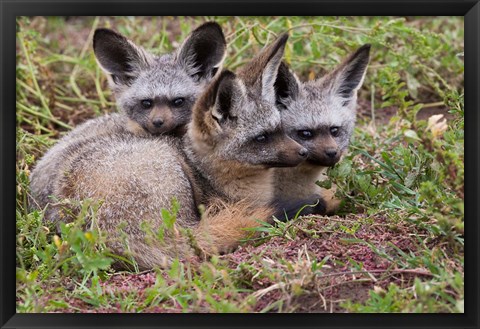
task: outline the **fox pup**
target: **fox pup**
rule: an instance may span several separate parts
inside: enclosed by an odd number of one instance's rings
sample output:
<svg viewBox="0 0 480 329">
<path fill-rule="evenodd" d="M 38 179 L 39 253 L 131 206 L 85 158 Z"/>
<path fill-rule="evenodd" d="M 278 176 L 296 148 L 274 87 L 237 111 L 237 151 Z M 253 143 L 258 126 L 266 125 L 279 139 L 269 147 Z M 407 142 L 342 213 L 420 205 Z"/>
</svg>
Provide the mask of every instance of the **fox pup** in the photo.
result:
<svg viewBox="0 0 480 329">
<path fill-rule="evenodd" d="M 93 49 L 98 62 L 102 69 L 107 72 L 110 86 L 113 91 L 120 113 L 104 116 L 90 120 L 79 126 L 65 136 L 43 156 L 34 169 L 31 178 L 31 188 L 34 201 L 42 209 L 51 201 L 49 197 L 53 192 L 52 184 L 62 162 L 70 156 L 76 146 L 92 138 L 97 138 L 102 135 L 123 134 L 132 134 L 145 137 L 150 137 L 162 134 L 183 135 L 186 125 L 190 120 L 192 107 L 196 99 L 220 68 L 226 53 L 226 42 L 220 26 L 212 21 L 200 26 L 191 33 L 176 52 L 159 56 L 152 55 L 123 36 L 109 29 L 96 29 L 93 40 Z"/>
<path fill-rule="evenodd" d="M 174 255 L 187 256 L 191 253 L 190 244 L 176 232 L 183 228 L 190 228 L 198 245 L 206 254 L 226 251 L 236 246 L 247 233 L 244 228 L 258 226 L 256 219 L 269 220 L 274 212 L 269 205 L 273 195 L 272 166 L 294 166 L 304 161 L 308 150 L 287 136 L 282 127 L 280 113 L 276 107 L 274 84 L 288 35 L 283 35 L 271 45 L 263 50 L 237 75 L 229 71 L 224 71 L 215 78 L 197 100 L 193 108 L 192 117 L 183 140 L 169 136 L 160 136 L 156 138 L 144 138 L 131 134 L 102 135 L 88 140 L 68 145 L 54 175 L 51 175 L 53 195 L 60 199 L 81 200 L 88 198 L 101 202 L 93 221 L 110 239 L 109 245 L 115 252 L 133 257 L 141 270 L 166 265 Z M 146 241 L 146 234 L 141 227 L 144 222 L 155 232 L 163 226 L 162 209 L 169 209 L 174 197 L 180 205 L 173 230 L 164 236 L 164 241 Z M 53 207 L 50 220 L 62 220 L 62 207 Z M 121 226 L 130 250 L 126 250 L 119 231 Z M 198 213 L 198 204 L 206 204 L 207 208 L 203 216 Z"/>
<path fill-rule="evenodd" d="M 370 45 L 366 44 L 352 54 L 330 73 L 318 80 L 305 82 L 300 82 L 294 73 L 290 71 L 285 63 L 281 64 L 275 86 L 277 94 L 277 105 L 281 110 L 282 122 L 289 135 L 308 150 L 309 154 L 306 161 L 295 168 L 275 169 L 275 197 L 279 204 L 303 200 L 307 203 L 319 202 L 315 208 L 306 208 L 303 213 L 316 213 L 320 214 L 331 213 L 338 207 L 339 202 L 333 198 L 332 193 L 317 186 L 315 181 L 322 180 L 326 168 L 336 164 L 347 149 L 352 135 L 356 119 L 356 108 L 357 92 L 363 82 L 369 60 Z"/>
</svg>

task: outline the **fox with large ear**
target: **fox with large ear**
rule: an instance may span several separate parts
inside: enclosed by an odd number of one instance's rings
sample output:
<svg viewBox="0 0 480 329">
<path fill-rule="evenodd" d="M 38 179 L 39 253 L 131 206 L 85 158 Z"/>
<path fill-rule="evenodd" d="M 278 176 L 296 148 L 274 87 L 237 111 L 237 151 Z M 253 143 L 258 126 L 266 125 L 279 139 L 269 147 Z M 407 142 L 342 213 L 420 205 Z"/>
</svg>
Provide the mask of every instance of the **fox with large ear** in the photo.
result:
<svg viewBox="0 0 480 329">
<path fill-rule="evenodd" d="M 275 105 L 276 98 L 274 84 L 283 55 L 288 35 L 284 33 L 270 45 L 266 47 L 249 63 L 245 65 L 237 75 L 223 71 L 221 78 L 200 97 L 194 112 L 185 141 L 188 157 L 196 164 L 199 175 L 206 177 L 216 177 L 209 180 L 214 189 L 230 200 L 249 199 L 261 205 L 269 204 L 273 197 L 273 171 L 267 168 L 295 166 L 304 161 L 307 155 L 306 149 L 287 136 L 282 126 L 280 113 Z"/>
<path fill-rule="evenodd" d="M 175 256 L 185 257 L 191 250 L 185 238 L 178 234 L 182 229 L 189 228 L 199 247 L 207 254 L 232 249 L 251 233 L 244 229 L 261 225 L 258 220 L 269 221 L 275 211 L 269 206 L 273 195 L 272 167 L 281 166 L 294 166 L 305 160 L 307 153 L 306 149 L 287 136 L 282 127 L 280 114 L 275 105 L 274 83 L 287 38 L 284 36 L 259 53 L 245 69 L 237 74 L 227 71 L 218 74 L 196 101 L 186 135 L 182 143 L 170 136 L 145 138 L 132 134 L 116 134 L 104 135 L 68 145 L 65 151 L 66 156 L 52 177 L 52 194 L 59 199 L 80 201 L 88 198 L 101 204 L 92 219 L 109 239 L 108 244 L 115 252 L 133 257 L 141 269 L 147 269 L 166 264 Z M 146 233 L 142 228 L 145 223 L 156 233 L 163 227 L 162 209 L 170 209 L 173 197 L 180 204 L 173 230 L 166 232 L 163 241 L 146 241 Z M 60 207 L 54 207 L 52 212 L 46 214 L 49 220 L 64 220 Z M 198 210 L 200 203 L 207 207 L 202 217 Z M 122 241 L 122 235 L 128 242 L 128 249 Z M 73 208 L 66 214 L 75 213 L 79 209 Z"/>
<path fill-rule="evenodd" d="M 152 55 L 123 36 L 109 29 L 96 29 L 93 40 L 93 47 L 95 55 L 99 64 L 109 77 L 110 87 L 114 92 L 120 111 L 126 114 L 129 119 L 132 129 L 156 135 L 160 134 L 182 132 L 190 119 L 192 107 L 197 97 L 221 67 L 226 51 L 226 43 L 222 30 L 217 23 L 210 22 L 202 25 L 192 32 L 175 53 L 158 56 Z"/>
<path fill-rule="evenodd" d="M 283 126 L 291 137 L 306 148 L 309 153 L 306 161 L 296 168 L 278 169 L 275 173 L 275 199 L 280 204 L 303 199 L 309 203 L 319 202 L 315 209 L 306 208 L 304 212 L 311 212 L 323 214 L 333 212 L 338 205 L 338 201 L 334 199 L 329 191 L 322 189 L 316 185 L 316 181 L 321 180 L 326 168 L 332 166 L 338 162 L 347 149 L 352 135 L 356 119 L 356 109 L 357 93 L 363 82 L 369 60 L 370 45 L 366 44 L 352 54 L 330 73 L 316 81 L 301 82 L 285 63 L 281 64 L 275 86 L 277 97 L 277 104 L 281 112 Z"/>
<path fill-rule="evenodd" d="M 113 90 L 120 113 L 102 116 L 88 121 L 78 126 L 57 142 L 37 163 L 32 173 L 31 180 L 32 197 L 30 206 L 43 208 L 52 200 L 50 196 L 54 194 L 53 182 L 63 161 L 71 157 L 79 146 L 91 139 L 97 139 L 103 136 L 118 135 L 122 136 L 131 135 L 149 138 L 160 135 L 182 136 L 191 117 L 191 113 L 194 102 L 221 68 L 226 52 L 226 42 L 221 28 L 217 23 L 209 22 L 194 29 L 175 53 L 158 56 L 149 53 L 120 34 L 108 29 L 97 29 L 93 38 L 93 48 L 98 62 L 108 75 L 110 86 Z"/>
</svg>

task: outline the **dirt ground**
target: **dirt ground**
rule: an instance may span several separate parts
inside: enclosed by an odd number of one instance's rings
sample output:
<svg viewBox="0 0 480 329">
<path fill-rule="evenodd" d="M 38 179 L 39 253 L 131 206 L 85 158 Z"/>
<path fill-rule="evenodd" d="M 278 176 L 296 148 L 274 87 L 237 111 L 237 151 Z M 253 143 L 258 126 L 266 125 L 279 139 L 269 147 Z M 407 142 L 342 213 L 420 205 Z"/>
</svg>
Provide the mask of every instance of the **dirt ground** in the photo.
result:
<svg viewBox="0 0 480 329">
<path fill-rule="evenodd" d="M 300 220 L 308 223 L 307 225 L 299 224 L 305 233 L 300 234 L 290 241 L 277 237 L 257 246 L 247 244 L 242 246 L 232 253 L 220 257 L 234 270 L 241 263 L 246 263 L 259 270 L 263 267 L 262 262 L 267 261 L 270 267 L 282 266 L 271 261 L 281 259 L 297 264 L 302 264 L 302 259 L 308 269 L 312 264 L 306 260 L 321 260 L 328 256 L 330 257 L 323 268 L 314 276 L 305 276 L 300 273 L 305 269 L 300 269 L 297 279 L 303 278 L 304 292 L 297 297 L 285 297 L 292 295 L 284 293 L 281 288 L 275 288 L 280 283 L 264 278 L 252 278 L 250 290 L 257 292 L 258 298 L 253 311 L 259 311 L 276 301 L 283 298 L 285 302 L 297 312 L 314 313 L 346 312 L 339 304 L 346 300 L 357 302 L 365 301 L 369 296 L 369 289 L 386 289 L 391 282 L 401 286 L 410 285 L 415 277 L 430 275 L 423 270 L 403 270 L 396 268 L 396 264 L 378 256 L 366 243 L 357 241 L 363 240 L 388 254 L 394 252 L 393 247 L 388 247 L 388 242 L 407 253 L 417 251 L 417 238 L 422 238 L 422 232 L 412 233 L 409 227 L 387 225 L 385 218 L 380 215 L 368 219 L 369 223 L 364 225 L 353 234 L 332 232 L 339 226 L 347 226 L 366 220 L 366 215 L 349 215 L 344 218 L 337 216 L 310 216 Z M 141 300 L 146 290 L 155 285 L 156 275 L 154 271 L 137 274 L 118 273 L 101 283 L 105 293 L 112 293 L 119 295 L 135 292 Z M 84 312 L 107 313 L 120 311 L 117 304 L 107 308 L 96 308 L 80 300 L 69 300 L 68 302 Z M 182 312 L 182 307 L 171 302 L 166 302 L 164 307 L 158 306 L 145 308 L 142 312 Z M 352 270 L 351 263 L 363 263 L 363 269 Z M 163 277 L 168 284 L 168 275 Z M 316 232 L 314 237 L 310 232 Z"/>
</svg>

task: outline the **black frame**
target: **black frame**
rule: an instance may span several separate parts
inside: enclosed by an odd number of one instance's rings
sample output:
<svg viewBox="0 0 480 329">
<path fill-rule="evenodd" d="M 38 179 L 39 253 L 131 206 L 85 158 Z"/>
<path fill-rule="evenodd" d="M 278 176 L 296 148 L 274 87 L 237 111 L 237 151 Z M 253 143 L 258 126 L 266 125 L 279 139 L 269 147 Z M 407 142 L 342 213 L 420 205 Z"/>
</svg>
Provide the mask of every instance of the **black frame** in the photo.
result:
<svg viewBox="0 0 480 329">
<path fill-rule="evenodd" d="M 433 327 L 460 328 L 478 328 L 480 323 L 479 302 L 479 274 L 478 270 L 480 243 L 478 195 L 479 189 L 478 169 L 480 154 L 479 114 L 480 58 L 480 3 L 476 0 L 396 0 L 392 1 L 380 0 L 327 0 L 279 0 L 275 1 L 265 0 L 168 0 L 146 0 L 140 1 L 126 0 L 74 1 L 56 0 L 0 0 L 0 41 L 1 88 L 0 129 L 1 135 L 0 152 L 1 156 L 0 167 L 0 207 L 1 211 L 0 240 L 2 245 L 0 262 L 0 324 L 1 328 L 104 328 L 108 327 L 141 328 L 169 327 L 194 328 L 264 327 L 281 328 L 303 327 L 354 328 L 398 328 L 402 327 L 417 328 Z M 464 314 L 288 314 L 217 314 L 100 314 L 96 315 L 78 314 L 15 314 L 15 223 L 12 219 L 15 213 L 14 175 L 15 143 L 15 39 L 15 16 L 126 15 L 154 15 L 224 15 L 228 16 L 279 15 L 309 16 L 314 15 L 386 15 L 465 16 L 465 22 L 465 89 L 466 118 L 465 123 L 465 165 L 468 178 L 465 183 L 466 223 L 465 228 L 466 268 L 465 277 L 466 285 Z"/>
</svg>

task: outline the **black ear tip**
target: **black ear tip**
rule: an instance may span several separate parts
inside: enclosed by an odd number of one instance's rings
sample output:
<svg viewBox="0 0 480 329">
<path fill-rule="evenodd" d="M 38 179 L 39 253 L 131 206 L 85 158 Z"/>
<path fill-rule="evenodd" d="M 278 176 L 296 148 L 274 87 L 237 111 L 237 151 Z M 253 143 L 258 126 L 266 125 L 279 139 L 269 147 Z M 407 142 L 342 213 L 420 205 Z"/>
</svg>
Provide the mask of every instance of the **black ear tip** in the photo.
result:
<svg viewBox="0 0 480 329">
<path fill-rule="evenodd" d="M 94 33 L 94 39 L 100 37 L 108 35 L 118 35 L 118 33 L 110 29 L 106 28 L 97 28 Z"/>
<path fill-rule="evenodd" d="M 352 60 L 366 62 L 368 62 L 370 54 L 371 44 L 365 44 L 359 48 L 349 57 L 351 61 Z"/>
<path fill-rule="evenodd" d="M 364 44 L 364 45 L 360 47 L 357 51 L 357 53 L 364 52 L 367 54 L 369 54 L 371 48 L 371 44 Z"/>
<path fill-rule="evenodd" d="M 97 28 L 94 33 L 93 40 L 93 46 L 95 49 L 97 42 L 98 42 L 105 38 L 123 38 L 121 35 L 113 30 L 106 28 Z"/>
<path fill-rule="evenodd" d="M 213 21 L 208 22 L 204 23 L 195 29 L 195 32 L 207 31 L 208 30 L 212 32 L 217 33 L 223 37 L 224 36 L 223 31 L 220 25 L 217 23 Z"/>
<path fill-rule="evenodd" d="M 273 43 L 267 46 L 266 45 L 263 51 L 267 51 L 265 49 L 268 49 L 269 56 L 268 60 L 270 60 L 281 50 L 283 55 L 283 49 L 284 49 L 289 36 L 288 33 L 281 33 L 283 34 L 279 35 Z"/>
<path fill-rule="evenodd" d="M 220 25 L 217 22 L 211 21 L 207 22 L 206 22 L 199 26 L 198 29 L 203 28 L 213 28 L 221 31 L 222 30 Z"/>
<path fill-rule="evenodd" d="M 285 42 L 287 41 L 289 37 L 289 33 L 288 32 L 284 32 L 280 34 L 279 39 L 281 39 L 285 41 Z"/>
<path fill-rule="evenodd" d="M 288 32 L 285 32 L 281 34 L 277 39 L 278 39 L 278 43 L 282 45 L 285 44 L 286 44 L 287 40 L 288 40 L 289 36 Z"/>
</svg>

